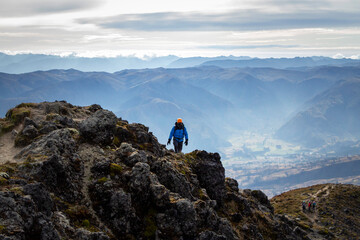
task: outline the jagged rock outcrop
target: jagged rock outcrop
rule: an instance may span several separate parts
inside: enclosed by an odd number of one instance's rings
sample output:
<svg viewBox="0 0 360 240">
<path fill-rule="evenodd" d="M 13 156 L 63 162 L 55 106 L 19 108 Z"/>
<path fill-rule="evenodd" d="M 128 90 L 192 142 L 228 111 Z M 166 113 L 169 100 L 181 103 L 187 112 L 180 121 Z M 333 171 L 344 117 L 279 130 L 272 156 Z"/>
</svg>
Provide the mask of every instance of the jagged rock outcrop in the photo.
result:
<svg viewBox="0 0 360 240">
<path fill-rule="evenodd" d="M 306 234 L 296 223 L 286 218 L 274 215 L 272 207 L 266 196 L 261 191 L 240 190 L 236 181 L 225 177 L 225 171 L 221 163 L 219 154 L 197 151 L 187 154 L 176 154 L 160 144 L 147 127 L 140 124 L 130 124 L 97 105 L 86 107 L 77 107 L 65 102 L 22 104 L 11 110 L 1 122 L 10 132 L 12 128 L 18 128 L 19 132 L 13 142 L 23 149 L 16 155 L 16 162 L 9 162 L 0 166 L 1 170 L 8 173 L 9 179 L 0 177 L 0 239 L 121 239 L 219 239 L 307 239 Z"/>
<path fill-rule="evenodd" d="M 111 111 L 101 109 L 97 111 L 92 115 L 80 123 L 79 126 L 80 135 L 82 136 L 85 141 L 90 141 L 96 144 L 108 145 L 112 142 L 117 121 L 117 117 Z"/>
</svg>

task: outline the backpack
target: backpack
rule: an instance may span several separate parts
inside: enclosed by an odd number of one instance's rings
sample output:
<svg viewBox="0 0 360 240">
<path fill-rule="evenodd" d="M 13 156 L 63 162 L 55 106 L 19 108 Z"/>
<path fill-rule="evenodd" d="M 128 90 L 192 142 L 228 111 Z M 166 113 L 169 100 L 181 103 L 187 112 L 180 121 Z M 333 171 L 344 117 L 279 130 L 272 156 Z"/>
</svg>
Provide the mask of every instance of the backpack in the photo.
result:
<svg viewBox="0 0 360 240">
<path fill-rule="evenodd" d="M 175 125 L 175 131 L 179 129 L 184 129 L 184 125 L 181 121 L 180 123 L 176 122 Z"/>
<path fill-rule="evenodd" d="M 174 133 L 174 137 L 179 140 L 182 140 L 185 134 L 184 128 L 185 128 L 183 123 L 181 121 L 180 123 L 176 122 L 175 125 Z"/>
</svg>

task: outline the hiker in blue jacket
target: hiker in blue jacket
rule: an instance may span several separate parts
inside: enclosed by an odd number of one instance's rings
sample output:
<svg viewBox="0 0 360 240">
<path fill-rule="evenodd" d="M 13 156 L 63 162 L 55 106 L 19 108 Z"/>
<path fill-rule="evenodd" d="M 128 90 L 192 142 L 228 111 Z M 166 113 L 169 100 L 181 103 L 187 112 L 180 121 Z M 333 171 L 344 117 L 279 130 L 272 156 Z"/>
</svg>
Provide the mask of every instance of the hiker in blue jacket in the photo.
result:
<svg viewBox="0 0 360 240">
<path fill-rule="evenodd" d="M 185 144 L 187 147 L 188 143 L 188 134 L 186 129 L 183 123 L 181 118 L 178 118 L 175 124 L 170 133 L 170 135 L 168 140 L 167 145 L 169 145 L 171 141 L 171 138 L 173 138 L 173 142 L 175 151 L 176 153 L 180 153 L 182 151 L 184 136 L 185 138 Z"/>
</svg>

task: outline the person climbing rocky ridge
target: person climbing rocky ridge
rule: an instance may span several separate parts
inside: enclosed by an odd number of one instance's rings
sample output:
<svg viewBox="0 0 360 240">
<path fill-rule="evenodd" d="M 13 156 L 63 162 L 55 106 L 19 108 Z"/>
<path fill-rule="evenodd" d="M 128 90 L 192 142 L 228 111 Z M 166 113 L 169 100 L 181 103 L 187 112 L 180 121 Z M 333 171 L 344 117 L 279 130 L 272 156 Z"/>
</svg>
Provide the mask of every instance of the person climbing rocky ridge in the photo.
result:
<svg viewBox="0 0 360 240">
<path fill-rule="evenodd" d="M 1 158 L 0 174 L 0 239 L 12 240 L 23 239 L 79 239 L 83 240 L 130 239 L 197 239 L 201 240 L 240 239 L 308 239 L 306 230 L 285 216 L 276 214 L 266 195 L 258 190 L 240 190 L 236 180 L 225 177 L 225 171 L 222 165 L 219 154 L 196 150 L 187 154 L 177 154 L 166 149 L 149 130 L 146 126 L 136 123 L 131 124 L 97 105 L 79 107 L 63 101 L 57 102 L 22 104 L 8 111 L 5 118 L 0 120 L 0 139 L 17 128 L 17 136 L 7 139 L 13 143 L 1 146 L 0 150 L 5 151 L 4 147 L 15 145 L 18 150 Z"/>
</svg>

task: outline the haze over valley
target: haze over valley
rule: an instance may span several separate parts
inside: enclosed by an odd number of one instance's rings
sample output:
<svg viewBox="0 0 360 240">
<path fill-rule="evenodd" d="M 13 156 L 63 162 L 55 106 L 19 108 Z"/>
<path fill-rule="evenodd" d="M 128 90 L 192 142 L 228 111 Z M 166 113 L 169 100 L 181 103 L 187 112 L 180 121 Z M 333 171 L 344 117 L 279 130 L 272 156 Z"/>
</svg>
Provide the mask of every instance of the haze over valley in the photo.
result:
<svg viewBox="0 0 360 240">
<path fill-rule="evenodd" d="M 195 149 L 203 149 L 220 152 L 228 175 L 237 179 L 242 187 L 261 188 L 270 196 L 301 183 L 326 179 L 330 181 L 354 181 L 358 183 L 359 172 L 346 172 L 340 176 L 322 175 L 315 176 L 305 181 L 302 173 L 357 159 L 350 156 L 359 154 L 360 146 L 360 128 L 358 122 L 360 118 L 360 60 L 321 58 L 261 59 L 245 58 L 231 61 L 226 57 L 222 60 L 203 59 L 203 61 L 171 57 L 175 62 L 164 64 L 174 68 L 129 69 L 113 72 L 84 72 L 73 69 L 41 71 L 19 74 L 0 73 L 0 113 L 4 117 L 6 110 L 22 102 L 35 102 L 63 100 L 79 105 L 89 105 L 97 103 L 131 122 L 140 122 L 148 126 L 161 143 L 165 144 L 170 130 L 177 117 L 182 117 L 190 134 L 190 145 L 184 149 L 187 153 Z M 271 181 L 282 181 L 290 176 L 296 179 L 286 185 L 265 183 Z M 266 67 L 251 67 L 254 63 L 266 65 Z M 178 62 L 189 67 L 175 67 Z M 240 66 L 234 68 L 234 61 Z M 353 168 L 349 164 L 348 171 Z"/>
</svg>

